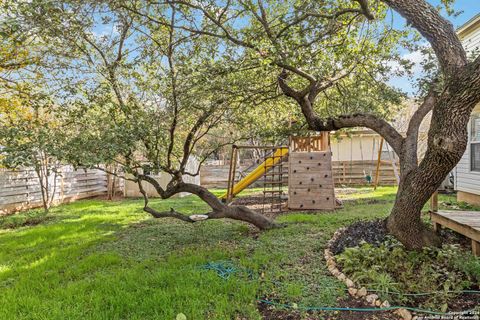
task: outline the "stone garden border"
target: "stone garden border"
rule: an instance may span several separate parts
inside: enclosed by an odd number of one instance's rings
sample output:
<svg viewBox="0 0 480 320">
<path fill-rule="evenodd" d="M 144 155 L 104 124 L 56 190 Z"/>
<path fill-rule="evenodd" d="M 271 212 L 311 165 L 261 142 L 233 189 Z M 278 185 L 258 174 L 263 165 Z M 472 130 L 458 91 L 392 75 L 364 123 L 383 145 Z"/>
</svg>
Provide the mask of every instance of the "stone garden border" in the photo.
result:
<svg viewBox="0 0 480 320">
<path fill-rule="evenodd" d="M 348 292 L 352 297 L 357 298 L 364 299 L 367 303 L 373 307 L 388 308 L 392 306 L 390 304 L 388 300 L 383 301 L 379 299 L 378 295 L 374 294 L 369 294 L 366 288 L 364 287 L 359 288 L 354 285 L 356 284 L 337 268 L 335 257 L 331 251 L 331 247 L 335 241 L 341 237 L 346 228 L 341 228 L 336 231 L 331 239 L 327 243 L 327 245 L 324 251 L 324 256 L 329 272 L 335 277 L 346 285 L 348 289 Z M 413 320 L 412 314 L 408 310 L 403 308 L 399 308 L 393 312 L 400 317 L 405 320 Z"/>
</svg>

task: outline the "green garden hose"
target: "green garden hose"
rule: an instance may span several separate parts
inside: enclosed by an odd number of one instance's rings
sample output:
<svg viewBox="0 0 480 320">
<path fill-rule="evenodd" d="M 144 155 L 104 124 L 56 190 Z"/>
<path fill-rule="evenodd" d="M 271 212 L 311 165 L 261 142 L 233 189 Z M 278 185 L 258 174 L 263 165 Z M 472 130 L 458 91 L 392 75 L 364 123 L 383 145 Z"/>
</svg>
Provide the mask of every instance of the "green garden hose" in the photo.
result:
<svg viewBox="0 0 480 320">
<path fill-rule="evenodd" d="M 448 315 L 449 313 L 436 312 L 434 311 L 417 308 L 401 306 L 382 307 L 376 308 L 360 308 L 338 307 L 309 307 L 293 305 L 283 304 L 270 301 L 268 300 L 260 299 L 257 301 L 267 304 L 288 309 L 302 310 L 307 311 L 346 311 L 369 312 L 375 312 L 390 311 L 400 309 L 404 309 L 415 312 L 427 314 L 440 315 Z M 472 312 L 475 310 L 470 310 L 463 312 L 466 313 Z"/>
<path fill-rule="evenodd" d="M 449 313 L 438 312 L 434 311 L 417 308 L 401 306 L 396 306 L 373 308 L 360 308 L 336 307 L 311 306 L 313 307 L 284 304 L 262 299 L 258 299 L 259 302 L 278 307 L 290 309 L 309 311 L 346 311 L 369 312 L 375 312 L 390 311 L 400 309 L 404 309 L 415 312 L 436 315 L 448 315 Z M 228 280 L 230 276 L 236 273 L 245 272 L 249 277 L 253 278 L 253 271 L 246 269 L 237 268 L 232 261 L 222 260 L 223 261 L 210 262 L 200 267 L 203 270 L 210 270 L 216 272 L 217 275 L 224 280 Z M 480 294 L 480 291 L 474 290 L 465 290 L 461 291 L 454 291 L 442 292 L 438 291 L 421 293 L 408 293 L 404 294 L 399 292 L 388 292 L 392 294 L 408 296 L 423 296 L 444 293 L 453 293 Z M 373 290 L 367 289 L 367 291 L 374 292 L 382 292 L 379 290 Z M 475 310 L 469 310 L 464 313 L 472 312 Z M 338 287 L 328 287 L 333 288 L 339 289 Z M 275 284 L 280 282 L 274 281 Z"/>
</svg>

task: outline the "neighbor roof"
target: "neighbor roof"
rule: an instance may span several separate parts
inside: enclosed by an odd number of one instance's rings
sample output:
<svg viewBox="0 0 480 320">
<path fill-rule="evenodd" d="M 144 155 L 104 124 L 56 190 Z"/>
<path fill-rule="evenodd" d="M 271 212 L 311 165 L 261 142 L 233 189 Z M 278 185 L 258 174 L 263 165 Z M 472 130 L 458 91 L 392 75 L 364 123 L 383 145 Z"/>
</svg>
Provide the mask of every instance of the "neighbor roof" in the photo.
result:
<svg viewBox="0 0 480 320">
<path fill-rule="evenodd" d="M 480 28 L 480 13 L 478 13 L 464 24 L 457 29 L 457 32 L 460 37 L 463 37 L 472 31 L 476 30 L 476 29 Z"/>
</svg>

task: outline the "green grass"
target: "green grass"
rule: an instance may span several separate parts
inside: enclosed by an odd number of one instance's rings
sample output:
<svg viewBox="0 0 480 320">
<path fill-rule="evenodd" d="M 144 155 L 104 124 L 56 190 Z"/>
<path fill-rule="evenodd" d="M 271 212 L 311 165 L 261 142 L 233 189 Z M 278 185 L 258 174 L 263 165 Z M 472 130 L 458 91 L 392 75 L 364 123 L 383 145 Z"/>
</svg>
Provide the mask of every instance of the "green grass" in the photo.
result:
<svg viewBox="0 0 480 320">
<path fill-rule="evenodd" d="M 343 286 L 330 276 L 322 258 L 325 244 L 336 229 L 353 221 L 387 216 L 394 198 L 395 188 L 383 187 L 374 192 L 369 189 L 354 195 L 358 202 L 346 202 L 344 209 L 331 213 L 293 213 L 281 216 L 278 220 L 286 223 L 287 227 L 259 233 L 241 222 L 215 220 L 192 224 L 170 219 L 153 219 L 141 211 L 141 200 L 127 200 L 114 202 L 87 200 L 53 208 L 47 216 L 36 210 L 0 219 L 0 319 L 174 319 L 178 313 L 183 313 L 190 319 L 260 319 L 255 299 L 269 297 L 277 301 L 307 305 L 335 306 L 337 297 L 345 297 Z M 189 197 L 165 200 L 152 200 L 152 205 L 161 210 L 172 207 L 184 213 L 206 213 L 207 207 L 194 196 Z M 211 271 L 205 271 L 200 268 L 206 262 L 231 259 L 239 268 L 252 270 L 254 277 L 240 273 L 224 281 Z M 27 225 L 33 220 L 35 225 Z"/>
</svg>

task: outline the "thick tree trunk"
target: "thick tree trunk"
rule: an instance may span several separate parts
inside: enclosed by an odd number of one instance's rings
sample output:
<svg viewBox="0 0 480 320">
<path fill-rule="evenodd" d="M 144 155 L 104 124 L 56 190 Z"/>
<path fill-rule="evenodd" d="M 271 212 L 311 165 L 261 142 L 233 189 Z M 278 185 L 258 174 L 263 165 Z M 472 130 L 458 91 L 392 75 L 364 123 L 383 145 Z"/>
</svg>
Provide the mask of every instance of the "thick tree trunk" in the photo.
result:
<svg viewBox="0 0 480 320">
<path fill-rule="evenodd" d="M 455 79 L 450 80 L 443 93 L 434 105 L 430 129 L 428 136 L 428 148 L 424 158 L 418 166 L 413 163 L 415 156 L 407 149 L 411 146 L 408 135 L 404 142 L 400 158 L 402 171 L 400 184 L 395 203 L 387 224 L 389 231 L 411 250 L 425 246 L 438 244 L 438 240 L 434 234 L 424 226 L 421 220 L 421 210 L 449 173 L 454 169 L 466 150 L 468 139 L 468 133 L 467 128 L 471 112 L 480 99 L 478 64 L 478 60 Z M 416 134 L 411 136 L 416 140 Z"/>
<path fill-rule="evenodd" d="M 421 164 L 417 168 L 406 173 L 402 174 L 401 180 L 395 203 L 387 224 L 389 231 L 395 236 L 407 247 L 411 249 L 415 249 L 430 245 L 435 245 L 439 243 L 437 238 L 430 229 L 427 229 L 421 219 L 421 211 L 432 195 L 436 191 L 443 181 L 452 170 L 461 158 L 465 150 L 467 143 L 467 133 L 465 129 L 467 124 L 465 123 L 463 127 L 458 128 L 456 143 L 451 145 L 451 148 L 433 147 L 427 153 Z M 454 136 L 444 137 L 448 139 Z M 445 122 L 442 126 L 446 126 Z"/>
<path fill-rule="evenodd" d="M 448 153 L 440 151 L 427 154 L 422 163 L 417 169 L 411 171 L 402 177 L 394 206 L 388 219 L 387 226 L 390 232 L 405 245 L 408 249 L 417 249 L 425 246 L 438 245 L 439 241 L 436 235 L 428 228 L 427 229 L 421 218 L 421 211 L 432 195 L 438 188 L 460 159 L 465 149 L 466 143 L 459 142 L 454 153 Z"/>
<path fill-rule="evenodd" d="M 397 194 L 394 206 L 387 221 L 387 227 L 390 233 L 403 243 L 408 249 L 417 249 L 426 246 L 434 246 L 439 244 L 438 237 L 428 228 L 424 224 L 421 217 L 421 212 L 424 206 L 437 187 L 430 183 L 429 181 L 419 177 L 414 177 L 405 181 L 401 181 Z"/>
</svg>

